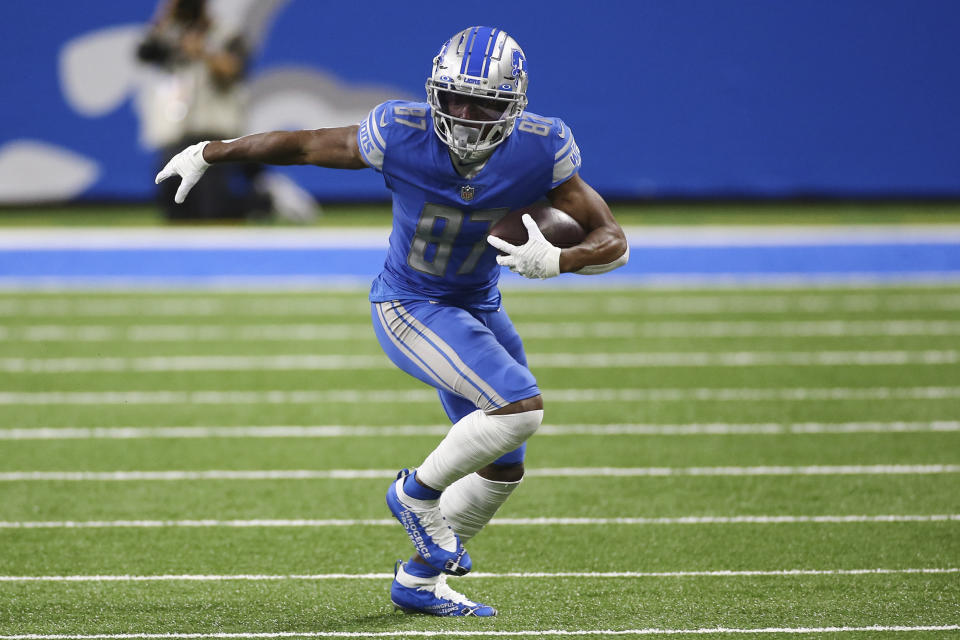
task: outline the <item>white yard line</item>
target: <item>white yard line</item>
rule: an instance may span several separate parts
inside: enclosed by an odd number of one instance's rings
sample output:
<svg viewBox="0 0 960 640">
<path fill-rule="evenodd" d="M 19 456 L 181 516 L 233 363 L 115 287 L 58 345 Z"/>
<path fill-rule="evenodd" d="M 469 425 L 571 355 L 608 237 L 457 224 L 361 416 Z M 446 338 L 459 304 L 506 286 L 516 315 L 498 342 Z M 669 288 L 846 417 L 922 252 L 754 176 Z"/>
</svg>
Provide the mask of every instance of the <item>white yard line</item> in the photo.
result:
<svg viewBox="0 0 960 640">
<path fill-rule="evenodd" d="M 0 392 L 0 405 L 162 405 L 177 404 L 226 405 L 344 403 L 377 404 L 418 403 L 437 403 L 435 390 L 374 390 L 346 389 L 322 391 L 310 390 L 276 390 L 259 391 L 181 391 L 173 390 L 78 392 L 74 391 Z M 960 387 L 950 386 L 918 387 L 810 388 L 641 388 L 549 389 L 543 390 L 550 402 L 698 402 L 761 401 L 794 402 L 908 400 L 951 400 L 960 398 Z"/>
<path fill-rule="evenodd" d="M 522 337 L 530 339 L 674 338 L 701 339 L 753 337 L 875 337 L 898 336 L 960 336 L 960 320 L 892 320 L 744 321 L 663 322 L 623 321 L 595 322 L 521 322 L 516 325 Z M 194 341 L 201 342 L 230 341 L 317 341 L 370 340 L 373 335 L 372 328 L 363 322 L 350 323 L 250 324 L 227 325 L 215 324 L 72 325 L 55 324 L 0 327 L 0 339 L 15 342 L 105 342 L 109 341 L 150 342 Z"/>
<path fill-rule="evenodd" d="M 451 427 L 447 424 L 434 425 L 403 425 L 397 426 L 335 425 L 215 426 L 100 427 L 28 428 L 0 428 L 0 440 L 158 439 L 225 438 L 306 438 L 345 437 L 411 437 L 445 435 Z M 574 435 L 605 436 L 635 435 L 646 436 L 827 434 L 949 432 L 960 432 L 960 421 L 932 421 L 928 422 L 776 423 L 737 424 L 721 423 L 697 424 L 594 424 L 542 425 L 537 432 L 538 436 L 565 436 Z"/>
<path fill-rule="evenodd" d="M 960 311 L 960 293 L 924 292 L 888 294 L 880 292 L 842 291 L 836 294 L 824 293 L 721 295 L 699 293 L 651 295 L 611 295 L 595 299 L 586 304 L 575 296 L 538 296 L 525 291 L 504 297 L 504 307 L 512 314 L 523 313 L 553 316 L 559 314 L 582 315 L 689 315 L 733 313 L 782 314 L 843 312 L 850 313 L 941 311 Z M 139 298 L 107 297 L 94 293 L 87 297 L 40 299 L 0 296 L 0 316 L 95 317 L 131 316 L 142 318 L 153 316 L 203 317 L 225 315 L 236 318 L 248 316 L 272 317 L 354 315 L 361 319 L 369 317 L 369 307 L 361 293 L 354 296 L 327 296 L 322 294 L 288 297 L 266 294 L 249 298 L 223 297 L 146 296 L 131 292 Z"/>
<path fill-rule="evenodd" d="M 0 278 L 0 298 L 24 298 L 35 299 L 60 295 L 89 297 L 110 294 L 137 299 L 178 297 L 191 292 L 219 296 L 265 295 L 278 300 L 293 296 L 317 298 L 321 296 L 339 296 L 364 300 L 369 291 L 369 280 L 346 286 L 332 278 L 319 285 L 316 279 L 304 280 L 300 287 L 289 280 L 281 283 L 262 278 L 247 291 L 231 286 L 217 286 L 208 282 L 199 287 L 195 282 L 171 283 L 153 282 L 146 286 L 141 282 L 124 282 L 114 279 L 105 287 L 95 282 L 85 286 L 74 280 L 69 283 L 57 282 L 54 278 L 47 282 L 31 279 L 32 287 L 3 285 L 12 282 L 13 278 Z M 847 277 L 833 282 L 806 279 L 786 280 L 779 279 L 774 283 L 764 284 L 758 280 L 747 282 L 720 280 L 698 285 L 680 281 L 674 286 L 657 283 L 645 284 L 644 291 L 655 292 L 659 295 L 690 296 L 712 295 L 718 292 L 751 292 L 761 295 L 773 295 L 785 292 L 800 292 L 818 295 L 846 295 L 895 290 L 908 289 L 925 295 L 934 290 L 954 292 L 960 284 L 941 280 L 922 281 L 918 279 L 896 282 L 866 278 Z M 601 290 L 607 295 L 623 295 L 635 290 L 635 285 L 624 281 L 618 285 L 599 287 L 597 278 L 571 278 L 562 285 L 551 286 L 557 279 L 530 281 L 518 277 L 501 281 L 502 291 L 538 295 L 562 293 L 580 296 Z"/>
<path fill-rule="evenodd" d="M 283 371 L 296 370 L 364 370 L 388 368 L 394 366 L 383 354 L 363 355 L 351 355 L 303 354 L 305 355 L 243 356 L 230 355 L 210 356 L 109 357 L 76 357 L 43 359 L 21 358 L 0 358 L 0 372 L 13 373 L 68 373 L 91 372 L 158 372 L 181 371 L 238 371 L 261 370 Z"/>
<path fill-rule="evenodd" d="M 370 339 L 374 336 L 372 326 L 359 321 L 352 323 L 328 324 L 251 324 L 229 325 L 206 324 L 200 325 L 186 324 L 106 325 L 66 325 L 56 324 L 23 326 L 15 328 L 0 328 L 0 339 L 24 342 L 49 342 L 53 341 L 90 342 L 124 341 L 135 342 L 224 341 L 335 341 L 351 339 Z M 931 326 L 930 331 L 936 331 L 939 327 Z"/>
<path fill-rule="evenodd" d="M 270 295 L 243 300 L 208 297 L 152 296 L 136 299 L 125 297 L 99 297 L 94 294 L 89 297 L 45 299 L 0 298 L 0 316 L 98 317 L 132 316 L 142 318 L 154 316 L 161 317 L 204 317 L 228 315 L 232 317 L 254 316 L 283 317 L 302 315 L 318 316 L 341 315 L 369 316 L 369 305 L 362 296 L 350 297 L 334 297 L 319 295 L 315 297 L 299 297 L 276 300 Z"/>
<path fill-rule="evenodd" d="M 876 568 L 872 569 L 830 569 L 754 570 L 683 571 L 663 572 L 641 571 L 597 572 L 518 572 L 496 573 L 472 572 L 465 577 L 473 579 L 530 578 L 551 579 L 574 578 L 613 579 L 628 578 L 740 577 L 848 576 L 863 575 L 900 575 L 909 574 L 932 575 L 960 573 L 960 568 L 914 568 L 894 569 Z M 57 575 L 35 576 L 0 576 L 0 582 L 133 582 L 178 581 L 213 582 L 230 581 L 275 581 L 298 580 L 312 581 L 331 580 L 381 580 L 394 578 L 392 573 L 340 574 L 241 574 L 219 575 L 192 574 L 132 575 Z"/>
<path fill-rule="evenodd" d="M 795 476 L 850 475 L 920 475 L 960 473 L 960 465 L 929 464 L 925 465 L 845 465 L 771 466 L 683 467 L 593 467 L 537 468 L 526 470 L 528 477 L 646 477 L 691 476 L 711 477 L 728 476 Z M 303 480 L 326 479 L 349 480 L 395 478 L 396 470 L 358 469 L 334 469 L 330 470 L 240 470 L 95 471 L 16 471 L 0 472 L 0 481 L 9 482 L 38 481 L 154 481 L 239 480 Z"/>
<path fill-rule="evenodd" d="M 960 363 L 960 351 L 952 349 L 939 350 L 840 351 L 782 352 L 644 352 L 622 353 L 553 353 L 527 354 L 532 368 L 549 368 L 700 367 L 801 366 L 867 366 L 942 365 Z M 183 371 L 296 371 L 393 369 L 394 365 L 383 354 L 361 355 L 289 354 L 285 355 L 227 355 L 126 357 L 0 358 L 0 372 L 9 373 L 160 372 Z"/>
<path fill-rule="evenodd" d="M 451 637 L 455 638 L 470 637 L 484 638 L 535 637 L 626 636 L 694 635 L 735 634 L 805 634 L 883 632 L 921 632 L 952 631 L 960 629 L 960 625 L 895 626 L 874 625 L 868 626 L 798 627 L 733 628 L 725 627 L 681 629 L 655 628 L 616 630 L 605 629 L 597 630 L 544 629 L 507 631 L 472 631 L 460 630 L 438 631 L 420 631 L 414 630 L 375 632 L 316 631 L 290 632 L 225 632 L 105 634 L 82 635 L 52 634 L 0 635 L 0 640 L 199 640 L 207 638 L 216 639 L 242 639 L 267 640 L 277 638 L 398 638 L 419 637 L 436 638 Z"/>
<path fill-rule="evenodd" d="M 507 631 L 474 631 L 460 630 L 438 631 L 419 631 L 415 630 L 372 632 L 321 631 L 285 632 L 231 632 L 100 634 L 85 635 L 71 634 L 50 634 L 0 635 L 0 640 L 199 640 L 207 638 L 216 639 L 242 639 L 265 640 L 280 638 L 400 638 L 419 637 L 436 638 L 451 637 L 455 638 L 470 637 L 485 638 L 536 637 L 627 636 L 694 635 L 793 634 L 804 634 L 884 632 L 923 632 L 952 631 L 960 629 L 960 625 L 894 626 L 872 625 L 866 626 L 738 628 L 721 627 L 681 629 L 655 628 L 616 630 L 605 629 L 597 630 L 544 629 Z"/>
<path fill-rule="evenodd" d="M 495 518 L 488 525 L 503 526 L 575 526 L 608 525 L 643 526 L 652 525 L 742 525 L 791 524 L 823 524 L 960 522 L 960 514 L 936 514 L 926 515 L 892 514 L 888 515 L 756 516 L 690 516 L 668 517 L 558 518 L 543 517 L 533 518 Z M 315 528 L 370 526 L 396 526 L 396 519 L 267 519 L 233 520 L 201 519 L 197 520 L 121 520 L 99 521 L 0 521 L 0 529 L 87 529 L 120 528 Z"/>
</svg>

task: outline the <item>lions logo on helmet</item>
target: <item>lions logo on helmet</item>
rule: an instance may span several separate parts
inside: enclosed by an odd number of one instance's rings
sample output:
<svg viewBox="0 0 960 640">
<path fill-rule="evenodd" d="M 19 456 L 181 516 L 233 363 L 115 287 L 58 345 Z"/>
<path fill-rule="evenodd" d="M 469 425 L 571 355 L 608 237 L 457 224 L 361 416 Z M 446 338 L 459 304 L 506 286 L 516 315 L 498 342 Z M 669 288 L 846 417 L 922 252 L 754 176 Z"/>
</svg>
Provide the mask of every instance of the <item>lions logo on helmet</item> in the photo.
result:
<svg viewBox="0 0 960 640">
<path fill-rule="evenodd" d="M 500 29 L 477 26 L 461 31 L 444 44 L 434 59 L 431 77 L 426 82 L 427 97 L 433 112 L 434 129 L 437 135 L 461 160 L 468 161 L 483 158 L 510 135 L 518 118 L 527 104 L 526 91 L 528 82 L 525 55 L 517 42 Z"/>
</svg>

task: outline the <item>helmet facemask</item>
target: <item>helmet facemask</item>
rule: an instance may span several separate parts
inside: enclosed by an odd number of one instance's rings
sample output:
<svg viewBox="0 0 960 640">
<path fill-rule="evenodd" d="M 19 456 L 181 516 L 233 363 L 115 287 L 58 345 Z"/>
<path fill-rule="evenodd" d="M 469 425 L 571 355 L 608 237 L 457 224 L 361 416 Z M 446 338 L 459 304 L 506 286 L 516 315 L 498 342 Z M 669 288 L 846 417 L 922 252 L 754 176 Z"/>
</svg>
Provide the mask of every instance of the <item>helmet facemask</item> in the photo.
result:
<svg viewBox="0 0 960 640">
<path fill-rule="evenodd" d="M 523 54 L 516 42 L 502 31 L 483 27 L 472 27 L 454 36 L 442 49 L 434 60 L 433 73 L 426 83 L 427 98 L 432 110 L 435 132 L 457 157 L 466 162 L 481 160 L 509 136 L 527 103 L 525 92 L 527 81 Z"/>
<path fill-rule="evenodd" d="M 435 131 L 442 141 L 462 160 L 484 155 L 491 151 L 511 133 L 517 118 L 522 112 L 526 102 L 526 97 L 516 92 L 496 91 L 487 91 L 471 87 L 467 89 L 455 87 L 452 83 L 436 82 L 431 78 L 427 83 L 428 100 L 433 110 Z"/>
</svg>

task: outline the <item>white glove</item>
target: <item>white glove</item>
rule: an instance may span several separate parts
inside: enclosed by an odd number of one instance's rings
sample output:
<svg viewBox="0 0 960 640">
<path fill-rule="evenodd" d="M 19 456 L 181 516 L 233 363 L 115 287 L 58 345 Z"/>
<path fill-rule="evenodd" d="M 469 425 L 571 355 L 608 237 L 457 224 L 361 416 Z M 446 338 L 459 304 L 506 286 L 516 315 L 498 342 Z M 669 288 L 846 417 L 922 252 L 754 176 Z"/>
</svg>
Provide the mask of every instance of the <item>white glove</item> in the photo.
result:
<svg viewBox="0 0 960 640">
<path fill-rule="evenodd" d="M 519 246 L 510 244 L 498 237 L 488 235 L 487 239 L 488 243 L 507 255 L 498 256 L 497 261 L 500 265 L 509 267 L 511 271 L 532 279 L 543 279 L 558 276 L 560 272 L 559 264 L 561 249 L 553 245 L 546 240 L 536 223 L 529 214 L 524 214 L 521 219 L 528 232 L 528 241 L 524 244 Z"/>
<path fill-rule="evenodd" d="M 209 141 L 205 141 L 190 146 L 175 155 L 156 176 L 155 183 L 158 184 L 171 176 L 178 175 L 182 178 L 174 199 L 177 204 L 183 203 L 188 193 L 211 165 L 205 161 L 202 155 L 202 151 Z"/>
</svg>

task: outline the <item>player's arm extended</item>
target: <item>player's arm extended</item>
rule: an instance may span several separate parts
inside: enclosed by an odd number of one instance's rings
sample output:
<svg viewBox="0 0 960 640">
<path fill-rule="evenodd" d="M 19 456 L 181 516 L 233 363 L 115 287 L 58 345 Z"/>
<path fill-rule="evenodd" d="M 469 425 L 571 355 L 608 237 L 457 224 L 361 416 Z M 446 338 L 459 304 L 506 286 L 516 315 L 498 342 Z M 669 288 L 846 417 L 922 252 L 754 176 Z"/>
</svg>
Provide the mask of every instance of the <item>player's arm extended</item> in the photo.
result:
<svg viewBox="0 0 960 640">
<path fill-rule="evenodd" d="M 357 142 L 358 125 L 345 127 L 311 130 L 270 132 L 251 135 L 227 141 L 212 141 L 202 142 L 188 147 L 173 157 L 156 177 L 156 184 L 175 175 L 181 176 L 181 183 L 175 196 L 175 202 L 182 203 L 189 192 L 211 164 L 225 162 L 255 162 L 278 165 L 309 164 L 330 168 L 361 169 L 369 166 L 363 161 Z"/>
<path fill-rule="evenodd" d="M 360 153 L 357 141 L 358 125 L 344 127 L 295 131 L 279 131 L 255 134 L 229 141 L 211 141 L 203 150 L 203 159 L 209 163 L 242 161 L 278 165 L 308 164 L 331 168 L 352 169 L 367 168 Z"/>
<path fill-rule="evenodd" d="M 625 264 L 629 256 L 629 247 L 622 228 L 615 219 L 603 198 L 576 174 L 550 191 L 547 196 L 552 206 L 565 212 L 578 221 L 588 231 L 584 241 L 574 247 L 561 249 L 560 257 L 560 271 L 587 274 L 604 273 Z"/>
</svg>

